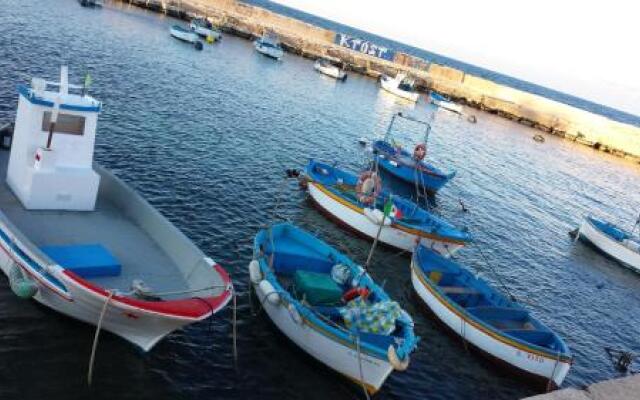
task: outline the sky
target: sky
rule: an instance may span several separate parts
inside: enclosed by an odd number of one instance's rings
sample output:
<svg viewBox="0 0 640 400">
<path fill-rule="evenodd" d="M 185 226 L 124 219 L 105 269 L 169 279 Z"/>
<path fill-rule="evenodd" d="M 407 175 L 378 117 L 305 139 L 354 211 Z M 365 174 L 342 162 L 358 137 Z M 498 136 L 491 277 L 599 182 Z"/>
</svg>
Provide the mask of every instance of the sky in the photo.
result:
<svg viewBox="0 0 640 400">
<path fill-rule="evenodd" d="M 487 0 L 428 1 L 420 0 L 274 0 L 278 3 L 429 51 L 583 98 L 640 116 L 640 3 L 633 0 L 584 1 L 562 0 L 511 1 Z"/>
</svg>

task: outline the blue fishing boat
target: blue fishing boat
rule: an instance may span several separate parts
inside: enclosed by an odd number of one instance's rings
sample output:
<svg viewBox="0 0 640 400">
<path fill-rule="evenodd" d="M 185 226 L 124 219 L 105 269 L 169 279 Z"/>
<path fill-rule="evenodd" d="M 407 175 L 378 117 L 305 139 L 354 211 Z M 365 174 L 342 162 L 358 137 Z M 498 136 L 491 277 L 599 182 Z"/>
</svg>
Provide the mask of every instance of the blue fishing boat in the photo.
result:
<svg viewBox="0 0 640 400">
<path fill-rule="evenodd" d="M 550 388 L 559 387 L 567 374 L 572 363 L 572 356 L 566 344 L 556 333 L 532 316 L 522 305 L 508 298 L 493 288 L 484 280 L 475 276 L 453 260 L 445 258 L 421 246 L 414 254 L 411 265 L 412 283 L 415 291 L 437 318 L 456 334 L 462 337 L 463 341 L 472 345 L 490 358 L 510 367 L 515 372 L 523 373 Z"/>
<path fill-rule="evenodd" d="M 279 330 L 303 350 L 322 363 L 359 384 L 370 393 L 375 393 L 393 370 L 405 370 L 409 364 L 409 356 L 416 347 L 418 339 L 414 336 L 412 318 L 377 285 L 363 268 L 321 240 L 289 223 L 282 223 L 260 231 L 255 238 L 253 260 L 249 265 L 249 272 L 252 285 L 267 314 Z"/>
<path fill-rule="evenodd" d="M 427 122 L 404 116 L 400 112 L 392 117 L 392 119 L 384 139 L 375 141 L 372 145 L 375 161 L 382 169 L 403 182 L 417 187 L 428 192 L 435 193 L 450 181 L 455 175 L 455 171 L 445 172 L 431 164 L 425 161 L 427 150 L 427 145 L 426 145 L 431 127 Z M 397 117 L 419 123 L 425 127 L 424 141 L 416 145 L 411 153 L 405 149 L 392 138 L 392 129 Z"/>
<path fill-rule="evenodd" d="M 364 236 L 373 239 L 379 236 L 379 241 L 399 249 L 412 252 L 419 241 L 423 245 L 447 256 L 453 254 L 472 240 L 471 234 L 462 229 L 457 228 L 439 217 L 420 207 L 416 203 L 393 194 L 383 188 L 379 177 L 370 171 L 365 171 L 359 176 L 333 166 L 313 160 L 311 160 L 305 170 L 306 186 L 312 200 L 328 216 Z M 388 216 L 383 219 L 384 206 L 391 202 L 391 210 Z M 372 182 L 370 192 L 366 193 L 367 181 Z M 380 230 L 381 222 L 384 226 Z"/>
</svg>

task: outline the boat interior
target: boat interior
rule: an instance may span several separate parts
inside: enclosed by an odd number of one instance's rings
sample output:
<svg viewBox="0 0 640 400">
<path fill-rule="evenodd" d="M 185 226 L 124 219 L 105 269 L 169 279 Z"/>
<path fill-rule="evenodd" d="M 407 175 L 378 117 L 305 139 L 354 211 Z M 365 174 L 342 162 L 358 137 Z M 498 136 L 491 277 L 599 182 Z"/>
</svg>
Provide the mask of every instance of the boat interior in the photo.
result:
<svg viewBox="0 0 640 400">
<path fill-rule="evenodd" d="M 470 272 L 462 268 L 452 260 L 443 257 L 421 246 L 415 254 L 415 262 L 429 282 L 448 298 L 450 302 L 454 303 L 471 317 L 489 326 L 493 329 L 501 332 L 521 341 L 553 351 L 563 353 L 567 351 L 566 347 L 557 335 L 530 315 L 526 309 L 489 286 L 484 280 L 476 277 Z"/>
<path fill-rule="evenodd" d="M 432 174 L 445 176 L 446 174 L 436 167 L 423 161 L 417 162 L 410 153 L 399 145 L 393 145 L 390 143 L 382 140 L 378 140 L 373 143 L 373 151 L 390 158 L 398 162 L 399 164 L 413 169 L 420 168 L 420 170 L 427 171 Z"/>
<path fill-rule="evenodd" d="M 341 311 L 346 305 L 345 299 L 349 297 L 349 293 L 359 293 L 365 288 L 364 302 L 371 305 L 388 299 L 368 276 L 364 276 L 356 271 L 363 271 L 339 253 L 310 235 L 286 225 L 278 225 L 269 230 L 261 231 L 256 240 L 265 261 L 270 267 L 282 289 L 310 310 L 325 323 L 341 330 L 355 329 L 347 327 Z M 363 341 L 385 349 L 394 342 L 394 338 L 403 336 L 404 325 L 397 322 L 392 334 L 378 334 L 360 331 L 358 333 Z"/>
<path fill-rule="evenodd" d="M 58 264 L 85 279 L 105 289 L 114 289 L 123 294 L 132 292 L 132 286 L 136 280 L 139 288 L 134 295 L 145 300 L 165 300 L 185 297 L 184 294 L 161 294 L 166 292 L 189 291 L 223 284 L 222 277 L 207 264 L 201 251 L 186 237 L 129 187 L 109 172 L 97 165 L 93 166 L 101 177 L 95 211 L 27 210 L 5 182 L 0 183 L 0 218 L 10 231 L 30 253 L 49 264 Z M 10 153 L 6 150 L 0 150 L 0 176 L 5 177 Z M 189 295 L 214 296 L 222 292 L 223 288 L 212 288 Z"/>
</svg>

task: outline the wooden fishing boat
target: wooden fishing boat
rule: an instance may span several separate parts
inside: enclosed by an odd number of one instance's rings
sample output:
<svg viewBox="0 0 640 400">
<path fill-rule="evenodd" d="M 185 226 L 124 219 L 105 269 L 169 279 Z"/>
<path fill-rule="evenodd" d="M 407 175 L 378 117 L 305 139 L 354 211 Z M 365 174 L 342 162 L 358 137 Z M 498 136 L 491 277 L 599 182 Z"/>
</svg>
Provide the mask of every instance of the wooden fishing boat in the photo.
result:
<svg viewBox="0 0 640 400">
<path fill-rule="evenodd" d="M 418 102 L 419 94 L 415 90 L 413 80 L 407 78 L 405 74 L 399 73 L 393 78 L 383 74 L 380 79 L 381 88 L 390 93 L 409 101 L 414 102 Z"/>
<path fill-rule="evenodd" d="M 631 231 L 626 231 L 619 227 L 611 223 L 589 216 L 583 220 L 577 233 L 578 237 L 592 244 L 601 251 L 631 269 L 640 273 L 640 236 Z M 640 217 L 634 227 L 640 222 Z"/>
<path fill-rule="evenodd" d="M 412 252 L 419 241 L 423 245 L 447 256 L 453 254 L 472 240 L 472 236 L 467 232 L 456 228 L 442 219 L 421 208 L 412 201 L 395 196 L 380 187 L 367 196 L 359 190 L 370 173 L 365 173 L 366 177 L 360 177 L 327 164 L 311 160 L 306 168 L 307 188 L 311 198 L 320 209 L 333 219 L 366 237 L 373 239 L 379 234 L 379 241 L 387 245 L 406 251 Z M 384 225 L 380 231 L 384 206 L 389 200 L 392 204 L 391 214 L 385 218 Z"/>
<path fill-rule="evenodd" d="M 178 25 L 173 25 L 170 29 L 171 36 L 177 39 L 194 45 L 197 50 L 202 50 L 203 46 L 196 33 L 182 27 Z"/>
<path fill-rule="evenodd" d="M 551 388 L 560 386 L 572 365 L 572 356 L 567 346 L 559 336 L 535 318 L 521 305 L 509 299 L 494 289 L 484 280 L 476 277 L 470 272 L 452 260 L 443 257 L 421 246 L 413 255 L 411 266 L 411 277 L 414 290 L 434 315 L 456 334 L 462 337 L 464 342 L 472 345 L 493 360 L 507 366 L 511 369 Z"/>
<path fill-rule="evenodd" d="M 274 59 L 279 60 L 283 57 L 284 51 L 280 43 L 278 36 L 271 32 L 266 32 L 262 37 L 254 41 L 254 45 L 257 51 L 266 56 Z"/>
<path fill-rule="evenodd" d="M 439 107 L 458 114 L 462 114 L 462 106 L 453 102 L 449 99 L 435 92 L 430 92 L 430 102 L 435 105 Z"/>
<path fill-rule="evenodd" d="M 304 351 L 325 365 L 361 385 L 370 393 L 378 391 L 393 370 L 405 370 L 409 365 L 409 356 L 416 347 L 418 339 L 414 335 L 412 318 L 376 284 L 364 269 L 336 250 L 312 235 L 288 223 L 282 223 L 260 231 L 255 238 L 253 260 L 249 265 L 249 272 L 252 285 L 267 314 L 278 329 Z"/>
<path fill-rule="evenodd" d="M 323 74 L 334 78 L 338 80 L 345 81 L 347 77 L 347 75 L 345 71 L 332 63 L 330 60 L 324 59 L 318 59 L 314 64 L 314 69 L 319 72 Z"/>
<path fill-rule="evenodd" d="M 205 38 L 210 38 L 215 41 L 219 40 L 222 36 L 221 32 L 213 26 L 213 24 L 208 20 L 204 18 L 195 18 L 191 20 L 189 27 L 194 32 L 198 35 Z"/>
<path fill-rule="evenodd" d="M 100 102 L 86 94 L 86 87 L 68 84 L 67 68 L 63 66 L 60 82 L 48 82 L 34 77 L 31 86 L 20 86 L 18 107 L 11 151 L 0 150 L 0 173 L 8 179 L 0 188 L 0 266 L 9 279 L 11 287 L 18 296 L 33 299 L 55 311 L 90 324 L 96 324 L 147 351 L 166 335 L 181 327 L 212 317 L 232 299 L 233 287 L 228 275 L 222 267 L 203 254 L 199 248 L 130 187 L 103 167 L 93 163 L 97 118 L 102 106 Z M 58 87 L 59 91 L 47 90 L 48 86 Z M 71 93 L 70 89 L 83 91 L 78 94 Z"/>
<path fill-rule="evenodd" d="M 456 171 L 446 172 L 425 161 L 427 150 L 427 143 L 431 127 L 427 122 L 421 121 L 399 113 L 393 116 L 384 138 L 376 141 L 372 144 L 372 148 L 376 161 L 380 167 L 393 176 L 403 182 L 412 186 L 431 193 L 435 193 L 455 177 Z M 409 120 L 424 126 L 425 130 L 423 142 L 417 144 L 411 153 L 399 145 L 393 138 L 393 128 L 397 118 Z"/>
</svg>

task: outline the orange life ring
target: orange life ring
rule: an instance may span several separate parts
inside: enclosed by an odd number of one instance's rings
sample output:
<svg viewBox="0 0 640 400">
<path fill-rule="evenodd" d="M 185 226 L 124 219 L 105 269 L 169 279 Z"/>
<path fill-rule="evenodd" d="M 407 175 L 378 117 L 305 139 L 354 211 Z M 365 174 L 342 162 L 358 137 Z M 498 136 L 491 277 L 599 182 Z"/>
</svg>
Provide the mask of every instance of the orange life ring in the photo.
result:
<svg viewBox="0 0 640 400">
<path fill-rule="evenodd" d="M 413 152 L 413 158 L 417 161 L 421 161 L 425 158 L 427 150 L 426 145 L 423 143 L 419 143 L 421 144 L 416 145 Z"/>
<path fill-rule="evenodd" d="M 371 171 L 364 171 L 359 177 L 355 189 L 358 200 L 364 204 L 369 204 L 373 203 L 375 199 L 380 194 L 382 189 L 382 185 L 380 177 L 375 173 Z M 373 187 L 367 189 L 364 184 L 369 180 L 373 182 Z"/>
<path fill-rule="evenodd" d="M 366 287 L 355 287 L 349 290 L 343 295 L 342 300 L 346 303 L 358 297 L 365 299 L 367 298 L 370 292 L 369 291 Z"/>
</svg>

